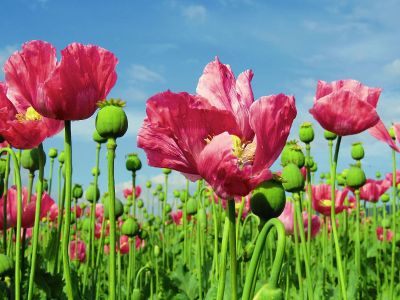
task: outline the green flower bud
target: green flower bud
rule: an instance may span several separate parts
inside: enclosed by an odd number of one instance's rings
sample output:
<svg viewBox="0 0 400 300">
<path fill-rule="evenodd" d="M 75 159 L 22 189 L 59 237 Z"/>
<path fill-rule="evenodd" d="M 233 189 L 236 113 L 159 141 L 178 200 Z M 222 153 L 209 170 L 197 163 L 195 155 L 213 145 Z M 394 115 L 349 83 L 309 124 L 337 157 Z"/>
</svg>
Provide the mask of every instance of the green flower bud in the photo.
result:
<svg viewBox="0 0 400 300">
<path fill-rule="evenodd" d="M 360 160 L 364 158 L 365 154 L 364 149 L 361 142 L 355 142 L 357 143 L 353 143 L 351 150 L 351 155 L 354 160 Z"/>
<path fill-rule="evenodd" d="M 168 203 L 166 203 L 165 206 L 165 213 L 168 214 L 172 211 L 171 205 Z"/>
<path fill-rule="evenodd" d="M 318 166 L 316 162 L 314 161 L 313 160 L 313 164 L 310 168 L 310 170 L 313 174 L 314 173 L 318 170 Z"/>
<path fill-rule="evenodd" d="M 0 254 L 0 277 L 6 276 L 7 275 L 11 275 L 11 274 L 13 270 L 14 266 L 12 259 L 6 255 L 2 254 Z"/>
<path fill-rule="evenodd" d="M 325 179 L 325 174 L 323 173 L 320 174 L 320 178 L 321 180 Z"/>
<path fill-rule="evenodd" d="M 159 192 L 158 195 L 159 201 L 163 202 L 165 200 L 165 196 L 163 192 Z"/>
<path fill-rule="evenodd" d="M 143 212 L 143 216 L 146 220 L 148 218 L 149 214 L 147 212 Z"/>
<path fill-rule="evenodd" d="M 270 284 L 264 284 L 254 297 L 253 300 L 262 300 L 266 299 L 271 300 L 283 300 L 283 291 L 279 288 L 272 288 L 268 285 Z"/>
<path fill-rule="evenodd" d="M 389 195 L 385 193 L 385 195 L 384 193 L 381 197 L 381 201 L 384 203 L 388 203 L 390 200 L 390 196 Z"/>
<path fill-rule="evenodd" d="M 146 188 L 148 188 L 148 189 L 152 187 L 152 184 L 150 180 L 146 181 Z"/>
<path fill-rule="evenodd" d="M 358 189 L 364 185 L 366 181 L 366 177 L 364 172 L 360 167 L 356 166 L 352 166 L 349 170 L 346 179 L 346 185 L 352 188 Z"/>
<path fill-rule="evenodd" d="M 313 167 L 314 163 L 314 161 L 312 157 L 306 157 L 305 160 L 305 167 L 311 169 Z"/>
<path fill-rule="evenodd" d="M 380 179 L 381 178 L 381 174 L 378 170 L 375 175 L 377 179 Z"/>
<path fill-rule="evenodd" d="M 55 148 L 50 148 L 48 154 L 49 157 L 53 159 L 54 159 L 56 158 L 58 154 L 58 150 Z"/>
<path fill-rule="evenodd" d="M 82 229 L 87 232 L 89 232 L 91 225 L 90 219 L 88 218 L 84 218 L 82 224 L 83 222 L 82 227 Z"/>
<path fill-rule="evenodd" d="M 346 178 L 349 171 L 349 169 L 344 169 L 341 173 L 341 175 L 344 177 L 342 178 Z"/>
<path fill-rule="evenodd" d="M 33 173 L 39 169 L 39 151 L 38 147 L 33 149 L 27 149 L 22 151 L 21 160 L 21 165 L 23 168 L 28 170 Z M 46 157 L 44 152 L 42 149 L 42 154 L 45 162 L 45 157 Z"/>
<path fill-rule="evenodd" d="M 100 169 L 95 167 L 94 167 L 91 169 L 91 173 L 93 176 L 97 176 L 95 175 L 99 176 L 100 174 Z"/>
<path fill-rule="evenodd" d="M 137 202 L 137 207 L 139 208 L 143 208 L 144 204 L 143 200 L 141 199 L 140 198 Z"/>
<path fill-rule="evenodd" d="M 140 300 L 144 299 L 144 298 L 140 290 L 141 289 L 135 288 L 134 288 L 131 295 L 131 299 L 134 300 Z"/>
<path fill-rule="evenodd" d="M 252 257 L 254 251 L 255 245 L 253 243 L 249 242 L 248 242 L 245 247 L 243 253 L 243 261 L 246 262 L 250 261 Z"/>
<path fill-rule="evenodd" d="M 65 155 L 64 151 L 61 151 L 58 156 L 58 160 L 60 164 L 64 164 L 65 160 Z"/>
<path fill-rule="evenodd" d="M 116 198 L 115 199 L 115 218 L 118 219 L 123 213 L 123 205 L 120 199 Z M 109 205 L 110 199 L 108 194 L 107 194 L 103 197 L 102 201 L 104 206 L 104 217 L 107 219 L 109 219 Z"/>
<path fill-rule="evenodd" d="M 97 143 L 101 144 L 107 142 L 107 138 L 100 136 L 96 129 L 95 129 L 92 136 L 93 140 Z"/>
<path fill-rule="evenodd" d="M 115 139 L 123 136 L 126 132 L 128 128 L 128 120 L 126 114 L 123 109 L 124 101 L 111 99 L 112 100 L 101 102 L 100 109 L 97 114 L 95 123 L 96 129 L 100 136 L 108 139 L 111 138 Z"/>
<path fill-rule="evenodd" d="M 345 186 L 346 184 L 346 179 L 340 174 L 338 174 L 337 178 L 337 182 L 339 186 Z"/>
<path fill-rule="evenodd" d="M 299 133 L 299 137 L 302 142 L 307 144 L 311 143 L 314 139 L 314 131 L 311 123 L 309 122 L 305 122 L 300 125 Z"/>
<path fill-rule="evenodd" d="M 162 184 L 157 184 L 156 189 L 159 193 L 161 190 L 162 192 L 163 188 Z"/>
<path fill-rule="evenodd" d="M 133 237 L 139 234 L 139 230 L 140 230 L 139 226 L 137 222 L 134 218 L 130 217 L 126 219 L 121 228 L 121 232 L 123 235 L 127 235 L 129 237 Z"/>
<path fill-rule="evenodd" d="M 189 196 L 186 190 L 182 190 L 180 193 L 180 199 L 182 203 L 184 203 L 188 197 Z"/>
<path fill-rule="evenodd" d="M 124 205 L 124 214 L 127 214 L 125 215 L 129 214 L 130 210 L 130 205 L 128 204 L 126 205 Z"/>
<path fill-rule="evenodd" d="M 207 217 L 206 212 L 204 208 L 199 208 L 197 212 L 197 217 L 199 224 L 201 230 L 205 231 L 207 228 Z"/>
<path fill-rule="evenodd" d="M 332 141 L 336 139 L 337 135 L 334 133 L 327 130 L 325 130 L 324 133 L 324 138 L 329 141 Z"/>
<path fill-rule="evenodd" d="M 162 171 L 165 175 L 169 175 L 171 173 L 171 169 L 165 168 L 163 168 Z"/>
<path fill-rule="evenodd" d="M 282 152 L 281 158 L 281 162 L 282 166 L 286 166 L 290 163 L 294 163 L 295 164 L 300 168 L 304 166 L 305 162 L 305 157 L 302 151 L 300 146 L 295 142 L 292 141 L 287 143 Z"/>
<path fill-rule="evenodd" d="M 277 217 L 281 214 L 285 206 L 286 200 L 285 191 L 283 187 L 281 182 L 271 179 L 263 182 L 254 189 L 251 196 L 250 202 L 250 206 L 253 213 L 259 217 L 264 220 L 268 220 L 272 218 Z"/>
<path fill-rule="evenodd" d="M 72 197 L 77 199 L 81 198 L 83 194 L 83 190 L 82 185 L 78 184 L 74 184 L 73 188 L 72 189 Z"/>
<path fill-rule="evenodd" d="M 298 166 L 292 163 L 289 164 L 283 168 L 281 177 L 283 178 L 283 186 L 286 191 L 294 193 L 299 192 L 304 190 L 305 181 L 303 176 Z"/>
<path fill-rule="evenodd" d="M 130 153 L 132 154 L 128 154 L 126 160 L 126 168 L 128 171 L 135 172 L 141 169 L 142 168 L 142 164 L 140 159 L 136 153 Z M 146 181 L 146 185 L 149 189 L 151 187 L 151 183 L 149 180 L 150 185 L 149 187 Z"/>
<path fill-rule="evenodd" d="M 48 191 L 48 183 L 47 179 L 43 179 L 42 193 L 44 191 Z M 39 179 L 36 184 L 36 192 L 38 192 L 39 188 L 39 182 L 40 184 Z"/>
<path fill-rule="evenodd" d="M 173 191 L 173 195 L 175 198 L 179 198 L 180 197 L 180 193 L 179 190 L 175 190 Z"/>
<path fill-rule="evenodd" d="M 161 251 L 158 245 L 155 245 L 154 248 L 154 256 L 157 257 L 159 256 Z"/>
<path fill-rule="evenodd" d="M 177 209 L 182 209 L 183 208 L 183 204 L 182 203 L 178 203 L 177 205 Z"/>
<path fill-rule="evenodd" d="M 394 140 L 396 139 L 396 134 L 393 126 L 391 126 L 388 131 L 389 131 L 389 133 L 390 137 Z"/>
<path fill-rule="evenodd" d="M 187 214 L 190 215 L 195 215 L 197 212 L 197 203 L 195 199 L 191 197 L 188 200 L 187 205 L 186 203 Z"/>
<path fill-rule="evenodd" d="M 382 220 L 382 227 L 386 229 L 390 229 L 391 225 L 391 221 L 390 218 L 386 218 Z"/>
<path fill-rule="evenodd" d="M 98 201 L 100 197 L 100 191 L 98 186 L 96 187 L 95 188 L 94 183 L 90 183 L 90 184 L 85 193 L 85 197 L 89 202 L 93 203 Z"/>
</svg>

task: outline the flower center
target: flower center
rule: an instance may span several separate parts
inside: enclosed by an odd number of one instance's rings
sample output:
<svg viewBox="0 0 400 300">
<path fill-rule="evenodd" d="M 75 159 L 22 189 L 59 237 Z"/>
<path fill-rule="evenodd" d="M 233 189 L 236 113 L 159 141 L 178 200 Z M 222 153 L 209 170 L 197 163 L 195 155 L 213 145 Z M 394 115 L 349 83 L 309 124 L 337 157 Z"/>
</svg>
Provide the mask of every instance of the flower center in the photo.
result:
<svg viewBox="0 0 400 300">
<path fill-rule="evenodd" d="M 256 147 L 256 143 L 255 141 L 249 142 L 243 142 L 240 138 L 235 135 L 231 135 L 233 147 L 233 153 L 238 159 L 239 166 L 243 167 L 247 164 L 249 164 L 253 163 L 255 155 Z"/>
<path fill-rule="evenodd" d="M 324 199 L 320 201 L 321 205 L 325 207 L 331 207 L 331 205 L 332 201 L 328 199 Z"/>
<path fill-rule="evenodd" d="M 21 122 L 21 123 L 25 121 L 39 121 L 43 118 L 42 117 L 33 107 L 29 107 L 26 111 L 25 114 L 21 113 L 16 114 L 15 119 L 16 117 L 17 121 Z"/>
</svg>

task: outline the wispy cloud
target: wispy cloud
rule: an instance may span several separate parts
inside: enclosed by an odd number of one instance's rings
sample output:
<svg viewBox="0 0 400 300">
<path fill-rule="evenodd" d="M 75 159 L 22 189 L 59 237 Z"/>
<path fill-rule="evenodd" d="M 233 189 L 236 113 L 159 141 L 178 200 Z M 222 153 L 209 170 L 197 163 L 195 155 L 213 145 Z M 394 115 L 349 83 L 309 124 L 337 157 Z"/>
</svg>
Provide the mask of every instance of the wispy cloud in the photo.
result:
<svg viewBox="0 0 400 300">
<path fill-rule="evenodd" d="M 165 80 L 163 76 L 159 73 L 143 65 L 137 64 L 133 64 L 128 71 L 129 79 L 134 82 L 145 82 L 149 83 L 158 82 L 165 82 Z"/>
<path fill-rule="evenodd" d="M 190 6 L 183 7 L 182 10 L 182 14 L 187 20 L 192 21 L 203 21 L 206 19 L 207 15 L 207 10 L 204 6 L 200 5 L 188 5 Z"/>
</svg>

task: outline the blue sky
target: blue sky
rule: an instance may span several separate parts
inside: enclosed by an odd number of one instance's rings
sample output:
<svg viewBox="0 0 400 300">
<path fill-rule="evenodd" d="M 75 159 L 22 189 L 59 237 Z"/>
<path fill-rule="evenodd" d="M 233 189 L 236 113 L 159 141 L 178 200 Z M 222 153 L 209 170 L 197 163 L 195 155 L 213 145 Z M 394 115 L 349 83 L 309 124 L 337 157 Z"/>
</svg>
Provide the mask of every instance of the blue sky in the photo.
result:
<svg viewBox="0 0 400 300">
<path fill-rule="evenodd" d="M 73 41 L 99 45 L 115 53 L 120 60 L 117 68 L 118 80 L 109 97 L 124 98 L 129 121 L 129 132 L 117 142 L 116 179 L 119 190 L 129 182 L 131 176 L 125 169 L 125 153 L 138 152 L 145 166 L 146 158 L 144 152 L 136 148 L 136 134 L 145 116 L 145 102 L 151 95 L 166 90 L 195 92 L 198 79 L 205 65 L 217 55 L 223 63 L 230 64 L 236 75 L 248 68 L 254 70 L 253 88 L 255 97 L 279 93 L 295 94 L 299 114 L 292 129 L 291 138 L 296 138 L 299 124 L 304 121 L 313 121 L 308 111 L 312 104 L 317 80 L 333 81 L 339 79 L 354 78 L 370 86 L 383 87 L 383 93 L 377 108 L 386 125 L 400 121 L 400 21 L 398 17 L 400 1 L 258 1 L 246 0 L 192 1 L 110 1 L 4 0 L 0 12 L 2 35 L 0 42 L 0 64 L 4 62 L 12 52 L 19 49 L 22 43 L 34 39 L 50 41 L 59 51 Z M 86 187 L 91 180 L 90 170 L 94 165 L 95 147 L 91 140 L 95 120 L 91 119 L 73 124 L 73 136 L 74 182 L 80 182 Z M 349 151 L 351 142 L 364 141 L 366 150 L 365 171 L 372 176 L 376 170 L 390 171 L 390 148 L 364 134 L 344 139 L 339 169 L 346 167 L 351 161 Z M 327 146 L 323 138 L 317 137 L 312 150 L 321 170 L 326 171 Z M 144 166 L 138 177 L 139 184 L 152 178 L 158 183 L 162 178 L 159 170 Z M 61 134 L 45 142 L 45 148 L 54 147 L 61 149 L 63 142 Z M 106 186 L 105 149 L 102 149 L 101 185 Z M 182 178 L 179 174 L 171 175 L 172 187 L 182 185 Z M 315 123 L 316 132 L 321 133 L 319 125 Z"/>
</svg>

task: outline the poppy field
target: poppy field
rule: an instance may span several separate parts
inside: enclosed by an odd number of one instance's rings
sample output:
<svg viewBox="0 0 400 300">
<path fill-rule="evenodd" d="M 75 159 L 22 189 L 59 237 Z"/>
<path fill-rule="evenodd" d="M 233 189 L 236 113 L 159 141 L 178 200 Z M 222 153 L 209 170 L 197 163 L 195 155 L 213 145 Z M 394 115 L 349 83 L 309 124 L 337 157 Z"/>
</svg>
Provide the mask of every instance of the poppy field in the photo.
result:
<svg viewBox="0 0 400 300">
<path fill-rule="evenodd" d="M 400 299 L 400 217 L 399 206 L 400 172 L 397 161 L 400 148 L 400 120 L 382 120 L 377 110 L 382 88 L 368 86 L 355 79 L 318 80 L 313 103 L 308 109 L 308 121 L 295 128 L 292 123 L 299 117 L 295 95 L 278 94 L 255 96 L 251 84 L 254 74 L 250 69 L 236 75 L 233 69 L 217 57 L 198 70 L 199 78 L 194 93 L 169 90 L 152 94 L 146 102 L 146 115 L 133 142 L 145 155 L 119 152 L 118 144 L 129 130 L 126 109 L 130 102 L 108 97 L 117 81 L 116 66 L 119 60 L 114 53 L 100 46 L 71 43 L 59 52 L 52 44 L 38 39 L 25 43 L 8 57 L 4 65 L 4 80 L 0 84 L 0 299 L 277 299 Z M 73 156 L 79 155 L 73 146 L 74 136 L 71 125 L 96 115 L 90 148 L 84 150 L 93 154 L 93 168 L 87 171 L 91 183 L 86 186 L 75 182 Z M 353 142 L 343 150 L 350 136 L 356 136 L 365 131 L 391 154 L 391 166 L 384 166 L 368 157 L 368 144 Z M 163 183 L 147 180 L 142 186 L 138 183 L 145 165 L 158 168 Z M 130 175 L 129 187 L 123 190 L 123 197 L 118 197 L 115 176 L 123 172 Z M 44 142 L 61 133 L 64 137 L 63 148 L 44 147 Z M 170 181 L 173 172 L 181 175 L 186 184 L 172 189 Z M 365 165 L 383 169 L 372 176 L 366 176 Z M 125 157 L 125 169 L 115 167 L 116 156 Z M 352 160 L 346 169 L 337 168 L 341 159 Z M 325 163 L 314 158 L 315 152 L 322 152 Z M 318 168 L 323 164 L 329 166 L 325 171 Z M 99 178 L 105 178 L 106 184 L 100 184 Z M 106 167 L 99 170 L 103 160 Z"/>
</svg>

